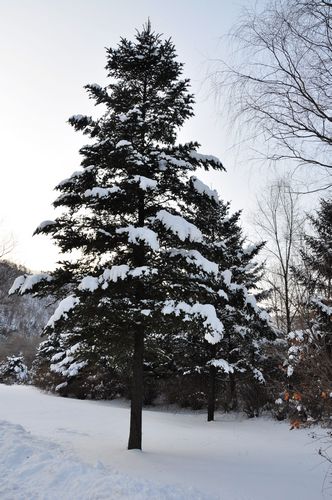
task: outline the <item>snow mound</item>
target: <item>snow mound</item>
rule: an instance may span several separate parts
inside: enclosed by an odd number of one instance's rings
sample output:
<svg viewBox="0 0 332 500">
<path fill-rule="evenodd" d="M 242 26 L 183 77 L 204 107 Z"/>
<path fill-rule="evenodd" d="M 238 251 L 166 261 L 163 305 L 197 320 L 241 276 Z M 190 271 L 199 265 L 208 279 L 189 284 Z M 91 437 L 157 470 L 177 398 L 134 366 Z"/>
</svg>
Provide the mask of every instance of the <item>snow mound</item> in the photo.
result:
<svg viewBox="0 0 332 500">
<path fill-rule="evenodd" d="M 186 490 L 172 485 L 163 485 L 144 480 L 137 480 L 104 466 L 101 462 L 97 462 L 95 466 L 89 465 L 79 460 L 70 452 L 63 449 L 54 443 L 34 437 L 21 426 L 12 424 L 5 421 L 0 421 L 0 499 L 5 500 L 11 500 L 15 499 L 26 500 L 30 499 L 39 500 L 85 500 L 118 499 L 147 500 L 151 499 L 166 500 L 178 500 L 205 499 L 212 498 L 191 489 Z"/>
<path fill-rule="evenodd" d="M 125 450 L 130 411 L 127 402 L 118 400 L 108 401 L 93 401 L 56 397 L 42 392 L 32 386 L 0 384 L 0 499 L 5 500 L 81 500 L 164 499 L 195 500 L 205 498 L 200 492 L 220 500 L 328 500 L 330 491 L 329 463 L 323 463 L 317 452 L 324 442 L 328 445 L 330 439 L 321 428 L 323 442 L 312 438 L 307 428 L 290 432 L 288 423 L 274 421 L 266 417 L 250 419 L 235 413 L 224 414 L 217 411 L 215 421 L 206 423 L 206 412 L 148 409 L 143 412 L 144 452 Z M 33 437 L 17 424 L 31 432 Z"/>
</svg>

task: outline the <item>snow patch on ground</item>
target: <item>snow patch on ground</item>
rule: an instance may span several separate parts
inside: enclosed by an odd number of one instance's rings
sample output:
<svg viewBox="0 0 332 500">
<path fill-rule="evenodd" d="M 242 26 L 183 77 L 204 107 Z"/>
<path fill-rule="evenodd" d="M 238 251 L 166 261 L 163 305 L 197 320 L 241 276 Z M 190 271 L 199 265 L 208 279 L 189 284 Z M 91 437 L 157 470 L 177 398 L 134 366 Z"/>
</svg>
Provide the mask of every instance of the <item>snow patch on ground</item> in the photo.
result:
<svg viewBox="0 0 332 500">
<path fill-rule="evenodd" d="M 208 499 L 208 497 L 193 490 L 186 491 L 176 486 L 159 484 L 144 480 L 136 480 L 104 466 L 101 462 L 97 462 L 94 466 L 84 463 L 72 454 L 54 443 L 34 437 L 21 426 L 4 421 L 0 421 L 0 498 L 4 500 L 56 500 L 60 499 L 65 500 L 121 499 L 146 500 L 150 499 L 171 500 L 185 499 L 189 500 L 193 498 Z"/>
<path fill-rule="evenodd" d="M 127 401 L 82 401 L 45 394 L 30 386 L 7 386 L 0 384 L 0 420 L 10 421 L 15 427 L 5 426 L 0 433 L 0 500 L 58 500 L 136 499 L 159 500 L 169 498 L 197 500 L 204 497 L 200 492 L 220 500 L 327 500 L 330 496 L 330 476 L 326 476 L 328 466 L 317 453 L 323 442 L 314 440 L 306 429 L 290 431 L 288 422 L 278 422 L 267 418 L 249 419 L 237 414 L 216 414 L 216 421 L 207 423 L 205 412 L 145 410 L 143 414 L 143 452 L 126 451 L 129 423 L 129 409 Z M 17 429 L 16 425 L 21 425 L 33 435 Z M 148 483 L 151 479 L 164 485 Z"/>
</svg>

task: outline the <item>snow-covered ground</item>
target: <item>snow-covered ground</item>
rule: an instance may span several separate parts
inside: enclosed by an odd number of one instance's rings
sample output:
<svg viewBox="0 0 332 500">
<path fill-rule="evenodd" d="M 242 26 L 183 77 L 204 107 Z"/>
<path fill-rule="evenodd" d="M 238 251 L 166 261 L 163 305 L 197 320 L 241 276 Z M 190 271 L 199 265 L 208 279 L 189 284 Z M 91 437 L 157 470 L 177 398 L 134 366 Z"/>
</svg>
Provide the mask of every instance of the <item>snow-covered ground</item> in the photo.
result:
<svg viewBox="0 0 332 500">
<path fill-rule="evenodd" d="M 128 406 L 122 402 L 96 402 L 67 399 L 45 394 L 32 387 L 0 385 L 0 500 L 60 500 L 125 499 L 190 499 L 217 498 L 221 500 L 319 500 L 331 497 L 330 480 L 326 480 L 327 466 L 316 453 L 322 443 L 311 438 L 307 430 L 289 431 L 289 425 L 264 418 L 248 420 L 235 415 L 218 414 L 215 422 L 207 423 L 203 413 L 177 413 L 145 410 L 144 415 L 144 452 L 126 450 L 129 418 Z"/>
</svg>

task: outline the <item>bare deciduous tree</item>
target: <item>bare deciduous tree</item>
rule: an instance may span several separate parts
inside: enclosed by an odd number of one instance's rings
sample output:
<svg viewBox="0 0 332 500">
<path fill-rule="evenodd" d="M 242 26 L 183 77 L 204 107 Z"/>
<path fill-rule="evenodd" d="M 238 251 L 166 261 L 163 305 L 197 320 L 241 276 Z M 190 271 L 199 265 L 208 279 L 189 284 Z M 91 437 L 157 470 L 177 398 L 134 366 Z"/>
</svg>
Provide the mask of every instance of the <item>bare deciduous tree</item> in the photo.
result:
<svg viewBox="0 0 332 500">
<path fill-rule="evenodd" d="M 7 256 L 10 254 L 14 247 L 14 240 L 12 235 L 8 234 L 0 234 L 0 260 Z"/>
<path fill-rule="evenodd" d="M 261 237 L 267 240 L 266 249 L 268 253 L 267 264 L 267 272 L 264 278 L 272 291 L 270 299 L 272 308 L 278 325 L 288 333 L 292 330 L 294 320 L 298 314 L 300 301 L 298 300 L 299 290 L 293 280 L 291 269 L 296 253 L 296 247 L 299 243 L 303 221 L 299 205 L 298 195 L 294 193 L 290 183 L 284 178 L 280 178 L 269 186 L 265 193 L 258 202 L 258 209 L 255 222 Z"/>
<path fill-rule="evenodd" d="M 260 12 L 247 10 L 232 33 L 232 37 L 240 59 L 237 64 L 231 65 L 221 61 L 214 76 L 217 89 L 224 92 L 226 85 L 229 90 L 230 103 L 238 118 L 250 123 L 250 130 L 255 136 L 260 135 L 268 146 L 267 157 L 272 160 L 295 160 L 297 164 L 320 167 L 327 176 L 325 184 L 331 185 L 332 165 L 331 161 L 332 143 L 332 3 L 322 0 L 270 0 Z"/>
</svg>

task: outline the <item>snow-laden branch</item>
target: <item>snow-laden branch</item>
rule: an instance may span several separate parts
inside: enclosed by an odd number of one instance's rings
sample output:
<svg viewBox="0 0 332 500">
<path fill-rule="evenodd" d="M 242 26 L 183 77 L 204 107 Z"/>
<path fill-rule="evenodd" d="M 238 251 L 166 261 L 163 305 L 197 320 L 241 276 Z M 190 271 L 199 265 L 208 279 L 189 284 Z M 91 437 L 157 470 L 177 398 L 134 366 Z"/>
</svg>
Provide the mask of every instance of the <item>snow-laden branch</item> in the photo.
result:
<svg viewBox="0 0 332 500">
<path fill-rule="evenodd" d="M 165 210 L 159 210 L 156 215 L 156 219 L 161 221 L 164 226 L 174 234 L 178 236 L 181 241 L 188 239 L 193 242 L 201 242 L 203 238 L 201 231 L 193 224 L 189 222 L 184 218 L 178 215 L 174 215 L 169 212 Z"/>
<path fill-rule="evenodd" d="M 75 308 L 79 303 L 79 298 L 73 295 L 70 295 L 61 301 L 58 306 L 54 313 L 49 320 L 46 326 L 47 327 L 55 328 L 54 327 L 56 322 L 60 320 L 61 319 L 67 319 L 68 315 L 68 312 Z"/>
<path fill-rule="evenodd" d="M 54 280 L 51 276 L 45 273 L 39 273 L 41 274 L 27 275 L 22 275 L 16 278 L 12 286 L 9 291 L 9 295 L 16 294 L 24 295 L 24 293 L 32 291 L 35 286 L 40 283 L 44 281 L 48 282 Z"/>
<path fill-rule="evenodd" d="M 140 241 L 142 241 L 153 250 L 157 251 L 159 249 L 159 245 L 157 233 L 145 226 L 141 227 L 135 227 L 131 225 L 123 228 L 118 228 L 116 231 L 117 234 L 128 233 L 128 242 L 136 244 L 139 244 Z"/>
<path fill-rule="evenodd" d="M 215 263 L 205 258 L 200 252 L 196 250 L 192 250 L 180 249 L 172 248 L 167 251 L 171 257 L 181 256 L 181 257 L 185 258 L 187 262 L 201 268 L 204 272 L 213 274 L 217 276 L 218 270 L 218 264 Z"/>
<path fill-rule="evenodd" d="M 176 302 L 173 300 L 166 300 L 161 311 L 163 315 L 173 314 L 177 316 L 184 314 L 186 315 L 186 320 L 190 320 L 191 315 L 193 319 L 199 317 L 204 320 L 203 324 L 207 329 L 204 336 L 209 343 L 214 344 L 218 342 L 222 339 L 224 332 L 224 326 L 217 316 L 215 308 L 212 304 L 206 304 L 196 303 L 192 305 L 185 302 Z"/>
</svg>

